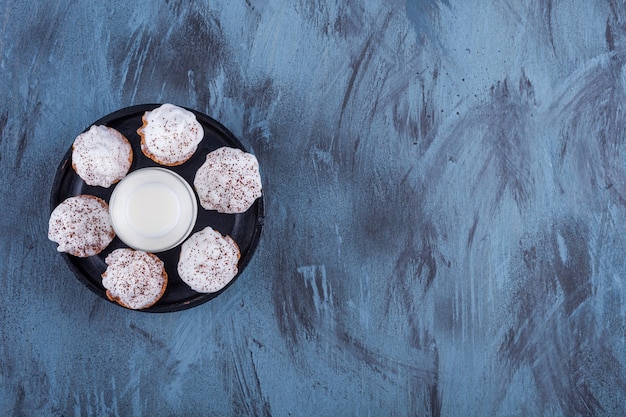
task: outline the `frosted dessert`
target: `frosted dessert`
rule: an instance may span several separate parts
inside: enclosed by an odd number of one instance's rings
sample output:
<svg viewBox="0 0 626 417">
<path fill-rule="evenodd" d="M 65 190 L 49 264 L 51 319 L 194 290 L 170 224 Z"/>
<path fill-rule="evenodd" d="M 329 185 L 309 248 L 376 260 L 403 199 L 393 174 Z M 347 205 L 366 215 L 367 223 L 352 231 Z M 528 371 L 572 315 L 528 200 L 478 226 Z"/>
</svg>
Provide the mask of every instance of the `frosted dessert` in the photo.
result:
<svg viewBox="0 0 626 417">
<path fill-rule="evenodd" d="M 137 131 L 141 138 L 141 150 L 147 157 L 160 164 L 168 166 L 176 166 L 182 164 L 191 158 L 204 136 L 204 129 L 192 112 L 172 104 L 167 103 L 150 111 L 146 111 L 142 117 L 143 124 Z"/>
<path fill-rule="evenodd" d="M 194 180 L 194 186 L 199 198 L 201 206 L 207 210 L 215 210 L 222 213 L 242 213 L 248 210 L 252 205 L 262 194 L 262 187 L 258 162 L 255 156 L 236 148 L 222 147 L 208 154 L 204 163 L 197 171 Z"/>
<path fill-rule="evenodd" d="M 112 252 L 106 257 L 105 261 L 108 266 L 106 270 L 102 275 L 102 283 L 106 290 L 106 294 L 109 299 L 124 307 L 131 309 L 143 309 L 154 305 L 163 295 L 167 287 L 168 277 L 164 267 L 164 263 L 154 254 L 126 248 L 121 248 Z"/>
<path fill-rule="evenodd" d="M 54 209 L 50 216 L 48 234 L 49 239 L 58 243 L 58 252 L 65 252 L 78 257 L 88 257 L 98 254 L 108 246 L 115 236 L 110 217 L 107 203 L 98 197 L 90 195 L 80 195 L 67 198 Z"/>
<path fill-rule="evenodd" d="M 92 186 L 99 186 L 107 188 L 121 180 L 128 172 L 131 166 L 133 155 L 131 146 L 127 139 L 118 130 L 102 125 L 94 125 L 90 129 L 76 137 L 72 146 L 72 167 L 85 183 Z"/>
<path fill-rule="evenodd" d="M 181 279 L 195 291 L 201 293 L 210 293 L 219 291 L 227 285 L 238 273 L 238 263 L 240 256 L 240 250 L 235 241 L 229 236 L 223 236 L 217 231 L 210 227 L 206 228 L 192 235 L 182 246 L 178 266 L 178 272 Z"/>
</svg>

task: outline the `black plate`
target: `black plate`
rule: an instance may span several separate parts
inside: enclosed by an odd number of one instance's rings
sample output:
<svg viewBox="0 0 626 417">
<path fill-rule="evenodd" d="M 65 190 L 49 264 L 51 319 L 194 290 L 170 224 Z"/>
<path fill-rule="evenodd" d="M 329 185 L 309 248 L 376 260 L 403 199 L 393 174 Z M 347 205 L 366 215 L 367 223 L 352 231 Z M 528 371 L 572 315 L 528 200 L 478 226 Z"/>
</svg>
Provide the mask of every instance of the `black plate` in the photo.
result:
<svg viewBox="0 0 626 417">
<path fill-rule="evenodd" d="M 220 292 L 203 294 L 192 291 L 180 278 L 176 270 L 181 246 L 156 254 L 164 263 L 169 279 L 167 288 L 162 298 L 154 306 L 138 311 L 151 312 L 169 312 L 182 310 L 197 306 L 219 295 L 231 285 L 243 271 L 251 259 L 259 240 L 264 219 L 264 204 L 261 196 L 246 213 L 236 214 L 222 214 L 215 211 L 206 210 L 198 204 L 198 217 L 192 233 L 196 232 L 210 226 L 224 235 L 230 235 L 238 244 L 241 252 L 238 275 Z M 247 151 L 239 140 L 222 125 L 210 117 L 191 109 L 187 109 L 195 114 L 204 129 L 204 137 L 192 158 L 180 166 L 168 167 L 157 164 L 143 154 L 140 147 L 140 138 L 136 131 L 142 124 L 142 117 L 145 111 L 153 110 L 161 104 L 144 104 L 121 109 L 96 121 L 92 125 L 105 125 L 116 129 L 128 139 L 133 149 L 133 161 L 129 172 L 146 167 L 159 166 L 172 170 L 186 179 L 193 188 L 193 179 L 198 168 L 203 164 L 208 153 L 223 146 L 234 147 Z M 54 179 L 51 194 L 51 211 L 66 198 L 82 194 L 88 194 L 97 196 L 108 202 L 115 185 L 108 188 L 87 185 L 74 171 L 71 164 L 71 146 L 59 166 Z M 128 247 L 116 236 L 109 246 L 98 255 L 82 258 L 63 253 L 62 254 L 77 278 L 95 293 L 107 300 L 101 277 L 106 268 L 104 260 L 109 253 L 118 248 Z"/>
</svg>

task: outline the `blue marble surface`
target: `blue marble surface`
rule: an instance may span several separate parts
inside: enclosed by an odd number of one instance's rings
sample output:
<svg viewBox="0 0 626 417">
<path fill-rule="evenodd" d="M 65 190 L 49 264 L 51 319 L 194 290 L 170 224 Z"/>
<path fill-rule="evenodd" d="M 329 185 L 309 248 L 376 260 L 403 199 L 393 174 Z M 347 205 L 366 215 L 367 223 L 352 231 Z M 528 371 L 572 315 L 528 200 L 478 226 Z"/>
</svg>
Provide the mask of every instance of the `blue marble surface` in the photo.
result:
<svg viewBox="0 0 626 417">
<path fill-rule="evenodd" d="M 224 416 L 621 416 L 626 414 L 626 116 L 626 3 L 617 0 L 265 1 L 51 1 L 0 1 L 0 90 L 0 202 L 0 414 L 10 416 Z M 97 297 L 76 280 L 46 236 L 52 175 L 76 135 L 100 117 L 122 107 L 149 102 L 170 102 L 197 109 L 223 122 L 259 157 L 264 184 L 267 218 L 260 246 L 244 274 L 222 295 L 198 308 L 166 315 L 127 311 Z"/>
</svg>

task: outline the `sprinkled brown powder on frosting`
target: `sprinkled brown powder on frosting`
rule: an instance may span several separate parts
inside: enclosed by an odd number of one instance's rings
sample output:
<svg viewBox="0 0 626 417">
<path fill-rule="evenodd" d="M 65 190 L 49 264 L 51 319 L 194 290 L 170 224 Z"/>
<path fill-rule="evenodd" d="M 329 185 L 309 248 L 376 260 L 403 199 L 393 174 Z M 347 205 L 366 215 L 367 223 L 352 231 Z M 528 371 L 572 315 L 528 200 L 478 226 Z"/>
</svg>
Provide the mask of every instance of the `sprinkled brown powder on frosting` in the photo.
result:
<svg viewBox="0 0 626 417">
<path fill-rule="evenodd" d="M 106 257 L 105 261 L 108 266 L 106 270 L 102 275 L 102 284 L 107 290 L 108 298 L 127 308 L 136 309 L 142 309 L 150 306 L 160 299 L 164 292 L 167 284 L 167 276 L 163 263 L 156 255 L 137 250 L 122 248 L 114 251 Z"/>
<path fill-rule="evenodd" d="M 236 148 L 222 147 L 208 154 L 205 163 L 197 170 L 194 181 L 194 186 L 198 194 L 202 207 L 208 210 L 216 210 L 223 213 L 242 213 L 249 209 L 256 199 L 262 195 L 262 187 L 258 162 L 255 156 Z"/>
<path fill-rule="evenodd" d="M 132 161 L 132 149 L 129 142 L 121 133 L 114 129 L 106 126 L 94 125 L 87 131 L 76 137 L 72 146 L 72 166 L 76 172 L 88 185 L 108 187 L 122 179 L 129 171 Z"/>
<path fill-rule="evenodd" d="M 146 156 L 158 163 L 170 166 L 180 165 L 190 159 L 197 149 L 198 145 L 204 137 L 204 130 L 192 112 L 177 106 L 166 103 L 151 111 L 145 112 L 142 118 L 144 124 L 136 131 L 141 137 L 141 149 Z"/>
<path fill-rule="evenodd" d="M 90 195 L 81 195 L 67 198 L 53 210 L 49 219 L 49 225 L 48 238 L 58 244 L 58 252 L 66 252 L 75 256 L 84 257 L 96 255 L 109 245 L 115 235 L 112 227 L 107 204 L 103 199 Z"/>
<path fill-rule="evenodd" d="M 236 242 L 229 236 L 224 236 L 210 227 L 206 228 L 194 234 L 182 245 L 178 268 L 180 278 L 195 291 L 202 293 L 217 292 L 223 288 L 237 275 L 240 252 Z"/>
</svg>

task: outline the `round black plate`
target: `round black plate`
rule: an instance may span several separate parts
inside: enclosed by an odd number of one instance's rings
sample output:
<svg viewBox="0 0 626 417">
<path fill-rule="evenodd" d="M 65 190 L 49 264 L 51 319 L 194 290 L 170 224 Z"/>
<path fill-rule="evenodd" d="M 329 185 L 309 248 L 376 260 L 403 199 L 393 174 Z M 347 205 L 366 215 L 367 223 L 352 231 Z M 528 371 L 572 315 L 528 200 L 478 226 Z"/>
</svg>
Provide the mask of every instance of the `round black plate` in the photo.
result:
<svg viewBox="0 0 626 417">
<path fill-rule="evenodd" d="M 242 272 L 252 257 L 259 240 L 264 219 L 264 204 L 261 196 L 247 212 L 239 214 L 222 214 L 215 211 L 204 210 L 198 203 L 198 216 L 192 234 L 209 226 L 225 235 L 229 235 L 238 243 L 241 253 L 238 275 L 223 289 L 217 293 L 202 294 L 191 290 L 180 278 L 177 272 L 177 265 L 181 246 L 156 254 L 164 263 L 169 279 L 166 291 L 161 299 L 153 306 L 139 311 L 150 312 L 169 312 L 187 309 L 201 304 L 219 295 L 231 285 Z M 136 131 L 142 124 L 142 117 L 145 111 L 153 110 L 161 104 L 144 104 L 121 109 L 96 121 L 92 125 L 105 125 L 116 129 L 128 139 L 133 149 L 133 161 L 129 172 L 146 167 L 159 166 L 172 170 L 186 179 L 193 188 L 193 179 L 198 168 L 203 164 L 208 153 L 223 146 L 234 147 L 247 151 L 238 139 L 222 125 L 210 117 L 191 109 L 187 109 L 195 114 L 204 129 L 204 137 L 192 158 L 180 166 L 168 167 L 157 164 L 143 154 L 140 147 L 140 138 Z M 97 196 L 108 202 L 115 185 L 108 188 L 89 186 L 76 174 L 71 165 L 71 146 L 59 166 L 54 179 L 51 194 L 51 211 L 66 198 L 82 194 L 88 194 Z M 80 258 L 62 252 L 62 254 L 77 278 L 95 293 L 107 300 L 101 277 L 106 268 L 104 260 L 109 253 L 118 248 L 128 247 L 116 236 L 109 246 L 98 255 L 85 258 Z"/>
</svg>

